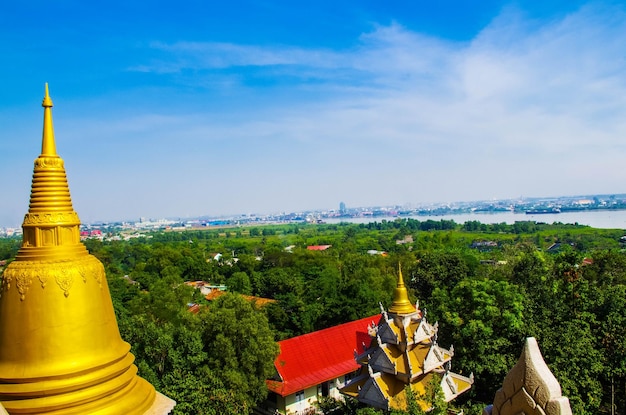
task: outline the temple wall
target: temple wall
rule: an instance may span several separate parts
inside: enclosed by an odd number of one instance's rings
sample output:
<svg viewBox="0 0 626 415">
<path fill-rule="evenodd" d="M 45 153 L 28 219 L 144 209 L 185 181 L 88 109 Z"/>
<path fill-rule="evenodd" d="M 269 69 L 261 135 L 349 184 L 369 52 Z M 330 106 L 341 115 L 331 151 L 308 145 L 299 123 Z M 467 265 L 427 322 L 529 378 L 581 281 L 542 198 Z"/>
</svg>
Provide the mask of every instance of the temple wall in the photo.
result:
<svg viewBox="0 0 626 415">
<path fill-rule="evenodd" d="M 316 384 L 316 386 L 311 387 L 304 390 L 302 395 L 298 393 L 286 396 L 285 399 L 285 414 L 302 414 L 316 402 L 317 402 L 317 393 L 318 389 Z M 299 398 L 303 396 L 302 400 Z"/>
</svg>

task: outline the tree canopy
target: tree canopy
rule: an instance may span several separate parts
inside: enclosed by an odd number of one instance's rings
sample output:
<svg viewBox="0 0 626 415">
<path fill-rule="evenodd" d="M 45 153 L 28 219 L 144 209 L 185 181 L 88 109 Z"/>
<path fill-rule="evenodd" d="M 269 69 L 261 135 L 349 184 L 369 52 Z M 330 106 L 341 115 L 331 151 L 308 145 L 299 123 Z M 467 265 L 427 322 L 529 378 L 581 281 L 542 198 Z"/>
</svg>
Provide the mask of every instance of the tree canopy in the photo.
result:
<svg viewBox="0 0 626 415">
<path fill-rule="evenodd" d="M 378 313 L 380 304 L 389 307 L 400 263 L 413 301 L 419 300 L 430 321 L 439 321 L 439 343 L 455 347 L 454 370 L 467 375 L 473 372 L 477 383 L 453 405 L 475 415 L 492 400 L 505 375 L 518 358 L 525 336 L 536 336 L 546 361 L 578 414 L 609 413 L 612 401 L 618 413 L 626 413 L 626 255 L 621 244 L 622 230 L 599 230 L 584 226 L 528 222 L 488 225 L 477 222 L 398 220 L 361 224 L 316 225 L 294 224 L 261 227 L 152 233 L 130 241 L 85 241 L 90 251 L 104 262 L 121 334 L 132 346 L 141 375 L 178 402 L 175 414 L 243 414 L 266 396 L 265 379 L 272 377 L 276 341 Z M 197 291 L 182 282 L 199 280 L 227 285 L 230 293 L 210 303 Z M 12 258 L 20 241 L 0 239 L 0 260 Z M 348 400 L 334 414 L 376 413 Z M 238 293 L 277 300 L 261 308 L 241 298 Z M 332 245 L 326 251 L 309 251 L 307 245 Z M 190 303 L 199 305 L 197 315 L 188 311 Z"/>
</svg>

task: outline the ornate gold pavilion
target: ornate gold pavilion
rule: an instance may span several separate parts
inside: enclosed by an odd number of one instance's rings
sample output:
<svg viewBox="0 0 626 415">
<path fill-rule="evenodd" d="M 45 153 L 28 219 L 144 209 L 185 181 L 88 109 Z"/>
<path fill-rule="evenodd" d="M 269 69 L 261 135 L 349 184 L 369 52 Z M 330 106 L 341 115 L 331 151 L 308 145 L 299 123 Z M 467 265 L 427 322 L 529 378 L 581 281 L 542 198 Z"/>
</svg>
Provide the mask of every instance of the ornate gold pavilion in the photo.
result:
<svg viewBox="0 0 626 415">
<path fill-rule="evenodd" d="M 387 313 L 381 305 L 381 318 L 377 326 L 373 324 L 369 331 L 373 339 L 369 347 L 359 353 L 355 351 L 355 359 L 362 366 L 358 375 L 342 388 L 341 392 L 371 406 L 386 410 L 400 409 L 405 411 L 407 407 L 406 387 L 410 387 L 422 409 L 427 411 L 431 409 L 430 405 L 424 397 L 430 384 L 434 381 L 440 384 L 445 401 L 449 402 L 470 388 L 473 383 L 473 375 L 466 377 L 450 371 L 450 363 L 454 354 L 453 348 L 445 349 L 437 344 L 438 324 L 432 325 L 428 323 L 418 304 L 411 304 L 403 279 L 401 270 L 399 269 L 397 286 L 394 291 L 393 302 Z"/>
</svg>

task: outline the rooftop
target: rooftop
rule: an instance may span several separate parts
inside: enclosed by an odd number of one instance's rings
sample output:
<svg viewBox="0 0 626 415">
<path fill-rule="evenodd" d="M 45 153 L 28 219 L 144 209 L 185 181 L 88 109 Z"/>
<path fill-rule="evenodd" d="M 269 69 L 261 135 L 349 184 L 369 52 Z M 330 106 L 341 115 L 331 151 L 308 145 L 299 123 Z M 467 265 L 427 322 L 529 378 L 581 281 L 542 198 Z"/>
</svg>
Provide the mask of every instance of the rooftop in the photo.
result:
<svg viewBox="0 0 626 415">
<path fill-rule="evenodd" d="M 275 366 L 282 381 L 267 380 L 268 389 L 282 396 L 286 396 L 307 388 L 352 372 L 359 368 L 354 355 L 354 351 L 363 352 L 363 344 L 368 347 L 371 339 L 368 333 L 368 326 L 379 321 L 379 314 L 285 340 L 279 342 L 280 353 L 275 360 Z"/>
</svg>

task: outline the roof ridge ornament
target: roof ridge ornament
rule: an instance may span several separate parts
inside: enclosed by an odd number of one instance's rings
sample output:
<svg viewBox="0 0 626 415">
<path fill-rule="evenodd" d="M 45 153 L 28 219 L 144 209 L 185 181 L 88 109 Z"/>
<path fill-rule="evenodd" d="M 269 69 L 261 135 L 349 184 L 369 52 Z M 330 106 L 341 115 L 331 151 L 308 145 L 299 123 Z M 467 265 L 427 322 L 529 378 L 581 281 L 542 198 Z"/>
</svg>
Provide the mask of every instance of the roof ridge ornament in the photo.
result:
<svg viewBox="0 0 626 415">
<path fill-rule="evenodd" d="M 505 377 L 502 387 L 496 392 L 493 405 L 486 408 L 483 414 L 490 415 L 512 415 L 520 413 L 531 415 L 572 415 L 571 409 L 568 398 L 562 396 L 561 386 L 556 378 L 552 373 L 543 358 L 536 339 L 532 337 L 528 337 L 525 342 L 523 350 L 518 361 Z"/>
</svg>

